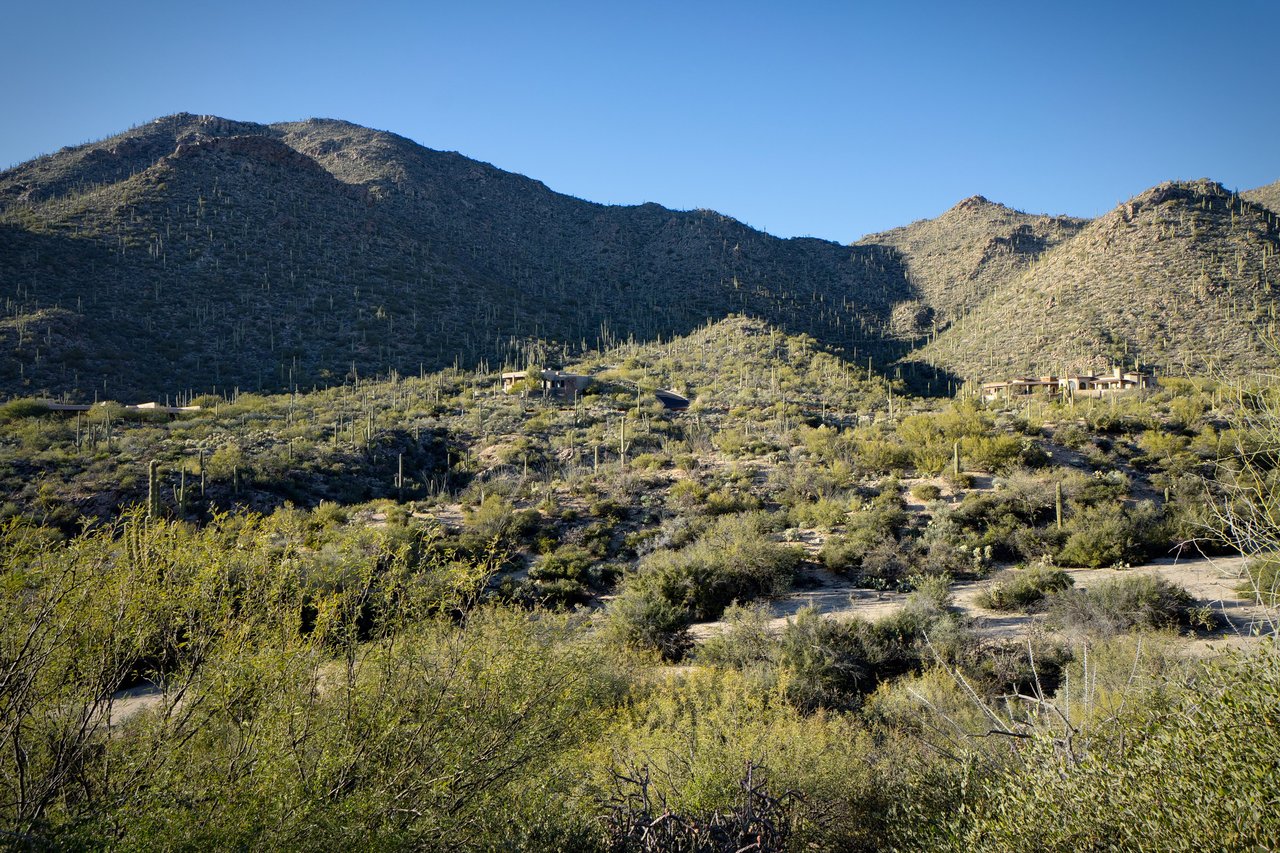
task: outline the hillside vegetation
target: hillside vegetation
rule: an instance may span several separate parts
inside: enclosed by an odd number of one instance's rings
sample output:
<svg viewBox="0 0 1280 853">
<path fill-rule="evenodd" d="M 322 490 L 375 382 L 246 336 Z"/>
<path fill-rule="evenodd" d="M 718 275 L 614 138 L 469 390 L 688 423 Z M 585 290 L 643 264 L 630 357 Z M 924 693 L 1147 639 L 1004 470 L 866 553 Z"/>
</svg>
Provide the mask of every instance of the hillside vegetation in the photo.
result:
<svg viewBox="0 0 1280 853">
<path fill-rule="evenodd" d="M 534 180 L 391 134 L 329 119 L 264 125 L 180 113 L 0 172 L 0 394 L 180 400 L 211 391 L 278 391 L 336 385 L 353 378 L 562 361 L 621 342 L 667 340 L 734 313 L 756 317 L 791 333 L 805 333 L 856 362 L 871 356 L 881 368 L 896 362 L 913 388 L 945 394 L 965 380 L 1136 362 L 1162 371 L 1246 369 L 1274 361 L 1263 343 L 1274 318 L 1275 185 L 1236 197 L 1211 182 L 1161 185 L 1095 221 L 1025 214 L 974 196 L 941 215 L 844 245 L 813 239 L 777 239 L 711 210 L 673 211 L 657 205 L 605 206 L 558 194 Z"/>
<path fill-rule="evenodd" d="M 978 305 L 986 297 L 1011 283 L 1046 251 L 1072 238 L 1087 222 L 1076 218 L 1029 215 L 990 201 L 979 195 L 965 199 L 938 217 L 862 238 L 858 245 L 882 245 L 895 247 L 905 258 L 912 281 L 921 293 L 922 308 L 933 310 L 928 325 L 917 328 L 922 332 L 953 321 Z"/>
<path fill-rule="evenodd" d="M 1003 283 L 914 356 L 968 377 L 1000 377 L 1016 371 L 1042 374 L 1104 370 L 1113 364 L 1139 364 L 1166 374 L 1203 369 L 1238 373 L 1274 363 L 1275 353 L 1267 342 L 1276 335 L 1276 291 L 1280 283 L 1280 221 L 1274 213 L 1206 181 L 1165 184 L 1145 192 L 1084 227 L 1075 237 L 1045 252 L 1020 275 Z"/>
<path fill-rule="evenodd" d="M 551 342 L 556 352 L 679 334 L 732 312 L 747 313 L 854 348 L 880 342 L 894 305 L 913 296 L 896 252 L 876 247 L 848 247 L 813 239 L 779 240 L 712 211 L 675 212 L 658 206 L 606 207 L 557 194 L 535 181 L 454 154 L 432 151 L 395 135 L 328 119 L 269 126 L 178 114 L 109 139 L 52 154 L 0 174 L 0 280 L 5 283 L 6 315 L 0 330 L 0 386 L 12 393 L 70 392 L 81 399 L 151 397 L 221 389 L 272 390 L 335 384 L 348 377 L 527 361 Z"/>
<path fill-rule="evenodd" d="M 1271 184 L 1241 193 L 1241 197 L 1267 208 L 1274 213 L 1280 213 L 1280 180 Z"/>
<path fill-rule="evenodd" d="M 597 380 L 572 406 L 536 392 L 502 394 L 495 373 L 453 369 L 292 394 L 203 397 L 201 410 L 170 418 L 102 406 L 87 414 L 53 412 L 32 399 L 0 405 L 0 664 L 0 810 L 0 830 L 27 847 L 229 847 L 517 850 L 938 850 L 1152 846 L 1186 832 L 1186 848 L 1265 846 L 1278 828 L 1268 803 L 1275 768 L 1276 652 L 1270 641 L 1241 636 L 1242 655 L 1205 663 L 1191 651 L 1226 642 L 1214 606 L 1151 574 L 1123 570 L 1193 540 L 1206 550 L 1241 544 L 1206 507 L 1273 514 L 1273 457 L 1247 450 L 1274 441 L 1274 388 L 1166 378 L 1160 388 L 1115 399 L 992 405 L 918 397 L 815 340 L 733 316 L 669 341 L 619 344 L 573 364 Z M 998 572 L 991 608 L 1042 613 L 1041 628 L 1010 637 L 954 606 L 953 594 Z M 829 617 L 806 605 L 774 623 L 766 608 L 835 585 L 872 603 L 891 596 L 902 605 L 876 617 Z M 649 392 L 674 386 L 694 398 L 687 413 L 665 413 Z M 1106 583 L 1076 585 L 1070 578 L 1115 565 Z M 1098 789 L 1120 808 L 1097 808 Z"/>
</svg>

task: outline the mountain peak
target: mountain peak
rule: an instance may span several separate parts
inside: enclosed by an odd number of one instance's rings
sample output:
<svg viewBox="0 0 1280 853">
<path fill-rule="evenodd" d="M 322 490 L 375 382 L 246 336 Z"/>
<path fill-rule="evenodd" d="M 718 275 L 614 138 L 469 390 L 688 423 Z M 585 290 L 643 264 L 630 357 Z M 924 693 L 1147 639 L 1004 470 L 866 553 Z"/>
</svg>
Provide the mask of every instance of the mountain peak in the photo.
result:
<svg viewBox="0 0 1280 853">
<path fill-rule="evenodd" d="M 1187 181 L 1167 181 L 1150 188 L 1137 195 L 1124 205 L 1157 205 L 1172 201 L 1200 199 L 1204 197 L 1219 198 L 1232 195 L 1221 183 L 1205 178 Z"/>
<path fill-rule="evenodd" d="M 1280 249 L 1280 227 L 1271 212 L 1238 197 L 1213 180 L 1168 181 L 1143 191 L 1082 228 L 1069 240 L 1048 249 L 1018 275 L 1004 280 L 962 319 L 927 348 L 924 357 L 966 376 L 993 376 L 1009 372 L 1046 372 L 1103 361 L 1140 360 L 1162 372 L 1192 368 L 1248 370 L 1275 362 L 1266 339 L 1274 333 L 1276 271 L 1269 261 Z"/>
<path fill-rule="evenodd" d="M 950 210 L 954 211 L 975 210 L 993 207 L 1002 208 L 1005 206 L 993 202 L 981 195 L 973 195 L 962 200 L 953 206 Z"/>
</svg>

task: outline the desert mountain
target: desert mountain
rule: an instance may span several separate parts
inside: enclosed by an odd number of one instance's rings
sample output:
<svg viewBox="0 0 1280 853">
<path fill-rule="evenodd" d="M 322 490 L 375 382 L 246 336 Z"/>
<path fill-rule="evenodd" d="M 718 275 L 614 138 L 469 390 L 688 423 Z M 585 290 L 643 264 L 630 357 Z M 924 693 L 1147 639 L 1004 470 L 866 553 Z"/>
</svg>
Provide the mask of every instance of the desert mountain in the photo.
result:
<svg viewBox="0 0 1280 853">
<path fill-rule="evenodd" d="M 1275 213 L 1280 214 L 1280 180 L 1268 185 L 1240 193 L 1247 200 L 1263 206 Z"/>
<path fill-rule="evenodd" d="M 1142 193 L 1082 228 L 1074 237 L 1044 252 L 1024 273 L 1002 284 L 916 355 L 969 377 L 988 377 L 1027 371 L 1038 373 L 1107 368 L 1113 364 L 1138 362 L 1165 372 L 1207 368 L 1234 371 L 1274 363 L 1275 355 L 1264 340 L 1276 332 L 1277 251 L 1280 247 L 1280 229 L 1275 213 L 1226 191 L 1221 185 L 1204 180 L 1184 183 L 1166 183 Z"/>
<path fill-rule="evenodd" d="M 455 154 L 429 150 L 397 135 L 323 119 L 267 126 L 185 114 L 164 118 L 106 140 L 57 152 L 0 174 L 0 276 L 9 303 L 0 330 L 0 388 L 5 392 L 150 397 L 191 388 L 279 388 L 331 383 L 349 374 L 411 372 L 454 364 L 540 359 L 538 339 L 581 348 L 678 334 L 730 313 L 750 314 L 839 345 L 864 346 L 881 341 L 894 306 L 917 299 L 897 252 L 890 248 L 772 237 L 712 211 L 677 212 L 657 205 L 603 206 L 555 193 L 540 183 Z"/>
<path fill-rule="evenodd" d="M 347 377 L 461 366 L 548 363 L 624 341 L 666 340 L 732 314 L 754 317 L 859 359 L 870 353 L 929 375 L 933 389 L 951 387 L 951 379 L 1105 366 L 1119 359 L 1165 370 L 1253 367 L 1276 360 L 1262 339 L 1274 330 L 1278 183 L 1236 197 L 1212 182 L 1161 184 L 1094 221 L 1022 213 L 975 195 L 940 216 L 867 237 L 850 247 L 816 239 L 778 239 L 711 210 L 675 211 L 653 204 L 608 207 L 557 193 L 534 180 L 388 133 L 330 119 L 265 125 L 183 114 L 157 120 L 106 140 L 63 150 L 0 173 L 0 394 L 157 398 L 216 389 L 272 390 L 333 384 Z"/>
<path fill-rule="evenodd" d="M 918 221 L 906 226 L 865 237 L 857 244 L 890 246 L 898 250 L 907 261 L 912 280 L 940 324 L 949 321 L 975 306 L 987 295 L 1024 272 L 1033 261 L 1046 251 L 1072 238 L 1088 220 L 1025 214 L 977 195 L 960 202 L 937 218 Z"/>
</svg>

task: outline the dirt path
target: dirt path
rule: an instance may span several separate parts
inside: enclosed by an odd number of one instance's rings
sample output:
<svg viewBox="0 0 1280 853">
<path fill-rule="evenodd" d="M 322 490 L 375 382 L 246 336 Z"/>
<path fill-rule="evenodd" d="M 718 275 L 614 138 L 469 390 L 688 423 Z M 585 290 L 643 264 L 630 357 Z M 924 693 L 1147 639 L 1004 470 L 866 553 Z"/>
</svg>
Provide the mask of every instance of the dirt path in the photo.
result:
<svg viewBox="0 0 1280 853">
<path fill-rule="evenodd" d="M 1234 646 L 1275 631 L 1264 607 L 1239 598 L 1236 591 L 1245 566 L 1245 557 L 1161 559 L 1127 569 L 1067 569 L 1077 588 L 1087 589 L 1109 579 L 1138 574 L 1160 576 L 1187 589 L 1200 605 L 1209 605 L 1224 618 L 1224 628 L 1217 634 L 1194 641 L 1211 649 L 1224 641 Z M 785 596 L 767 603 L 773 618 L 770 626 L 778 632 L 802 607 L 813 606 L 823 615 L 838 620 L 857 618 L 875 620 L 896 612 L 906 603 L 907 594 L 860 589 L 846 578 L 823 571 L 812 571 L 799 578 L 799 587 Z M 975 631 L 981 636 L 992 638 L 1011 638 L 1025 635 L 1044 616 L 1036 614 L 1008 613 L 983 609 L 976 601 L 981 592 L 1009 578 L 1014 570 L 1005 568 L 980 581 L 953 585 L 954 608 L 972 619 Z M 726 624 L 720 621 L 696 624 L 690 631 L 698 641 L 722 632 Z"/>
<path fill-rule="evenodd" d="M 107 720 L 108 728 L 121 725 L 140 712 L 160 708 L 165 698 L 162 689 L 148 682 L 141 685 L 117 692 L 112 697 L 110 710 Z"/>
<path fill-rule="evenodd" d="M 907 598 L 906 594 L 894 592 L 880 592 L 857 587 L 846 578 L 823 570 L 804 572 L 797 581 L 797 588 L 785 596 L 766 602 L 773 617 L 770 624 L 772 630 L 781 631 L 789 618 L 805 607 L 812 606 L 821 614 L 836 619 L 846 619 L 856 617 L 874 620 L 890 614 L 902 607 Z M 719 633 L 728 626 L 722 620 L 694 624 L 689 630 L 694 639 L 699 641 Z"/>
</svg>

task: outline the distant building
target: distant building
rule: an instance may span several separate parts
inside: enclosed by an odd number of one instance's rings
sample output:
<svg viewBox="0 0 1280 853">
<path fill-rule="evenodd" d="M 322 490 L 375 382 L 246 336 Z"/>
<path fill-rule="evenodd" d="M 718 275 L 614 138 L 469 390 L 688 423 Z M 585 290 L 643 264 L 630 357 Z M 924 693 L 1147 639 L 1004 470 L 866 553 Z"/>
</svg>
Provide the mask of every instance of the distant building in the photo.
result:
<svg viewBox="0 0 1280 853">
<path fill-rule="evenodd" d="M 1018 377 L 1006 381 L 987 383 L 982 386 L 983 398 L 989 400 L 1001 397 L 1026 397 L 1038 393 L 1058 393 L 1062 389 L 1061 380 L 1053 376 L 1036 378 Z"/>
<path fill-rule="evenodd" d="M 567 402 L 574 402 L 592 382 L 592 377 L 553 370 L 541 370 L 541 393 L 545 396 L 551 396 Z M 530 379 L 528 370 L 501 373 L 503 392 L 511 393 L 517 385 Z"/>
<path fill-rule="evenodd" d="M 1079 396 L 1096 397 L 1137 388 L 1155 387 L 1154 378 L 1147 374 L 1136 372 L 1126 372 L 1117 367 L 1109 374 L 1100 376 L 1088 375 L 1077 375 L 1064 377 L 1046 376 L 1035 378 L 1020 377 L 1004 381 L 987 383 L 982 386 L 982 398 L 987 401 L 1003 398 L 1023 398 L 1036 394 L 1053 395 L 1068 393 Z"/>
<path fill-rule="evenodd" d="M 141 412 L 154 412 L 175 415 L 200 411 L 202 407 L 198 405 L 178 406 L 171 406 L 154 402 L 146 402 L 137 404 L 120 406 L 124 411 Z M 72 412 L 88 412 L 100 407 L 105 407 L 109 404 L 104 401 L 95 405 L 83 404 L 69 404 L 46 399 L 38 399 L 33 401 L 51 411 Z"/>
<path fill-rule="evenodd" d="M 1068 379 L 1068 387 L 1074 392 L 1095 396 L 1111 392 L 1155 386 L 1154 378 L 1146 374 L 1135 372 L 1127 372 L 1115 367 L 1111 374 L 1102 376 L 1075 376 Z"/>
</svg>

